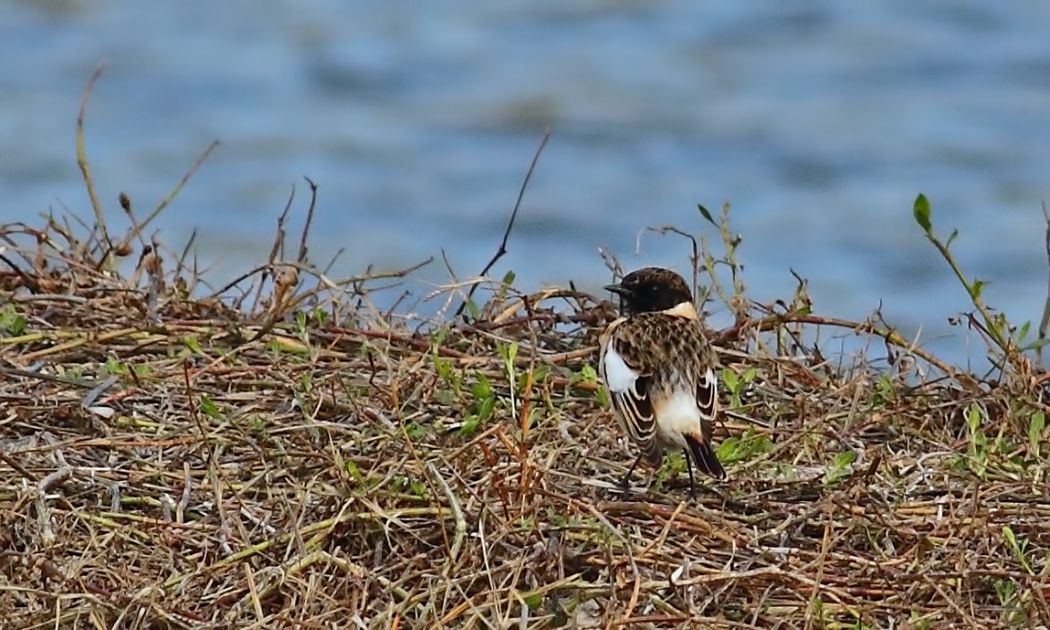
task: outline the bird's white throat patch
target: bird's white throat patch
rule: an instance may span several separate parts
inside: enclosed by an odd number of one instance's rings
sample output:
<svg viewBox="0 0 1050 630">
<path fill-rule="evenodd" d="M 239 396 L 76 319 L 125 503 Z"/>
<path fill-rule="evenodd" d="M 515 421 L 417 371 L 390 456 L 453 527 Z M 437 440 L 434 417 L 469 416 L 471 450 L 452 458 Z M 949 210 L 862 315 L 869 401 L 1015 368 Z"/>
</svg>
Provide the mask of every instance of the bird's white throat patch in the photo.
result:
<svg viewBox="0 0 1050 630">
<path fill-rule="evenodd" d="M 611 342 L 607 349 L 604 360 L 605 376 L 606 383 L 609 389 L 615 392 L 633 391 L 638 374 L 628 366 L 621 356 L 617 353 Z"/>
</svg>

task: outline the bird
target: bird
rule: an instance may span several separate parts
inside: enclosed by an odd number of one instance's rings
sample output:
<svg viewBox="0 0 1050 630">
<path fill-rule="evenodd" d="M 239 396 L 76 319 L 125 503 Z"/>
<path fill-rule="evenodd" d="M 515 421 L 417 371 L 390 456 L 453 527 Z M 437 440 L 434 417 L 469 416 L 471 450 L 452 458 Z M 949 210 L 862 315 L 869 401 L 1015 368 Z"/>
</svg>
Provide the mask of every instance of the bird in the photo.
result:
<svg viewBox="0 0 1050 630">
<path fill-rule="evenodd" d="M 614 413 L 620 427 L 641 452 L 621 481 L 624 491 L 628 489 L 632 473 L 643 458 L 658 468 L 667 449 L 680 448 L 685 455 L 690 478 L 690 496 L 696 496 L 692 466 L 717 479 L 726 479 L 726 474 L 713 449 L 713 426 L 719 411 L 717 392 L 716 356 L 706 336 L 693 301 L 692 293 L 683 278 L 673 270 L 659 267 L 644 267 L 627 274 L 619 283 L 603 287 L 620 297 L 620 317 L 610 323 L 600 336 L 599 372 L 609 394 Z"/>
</svg>

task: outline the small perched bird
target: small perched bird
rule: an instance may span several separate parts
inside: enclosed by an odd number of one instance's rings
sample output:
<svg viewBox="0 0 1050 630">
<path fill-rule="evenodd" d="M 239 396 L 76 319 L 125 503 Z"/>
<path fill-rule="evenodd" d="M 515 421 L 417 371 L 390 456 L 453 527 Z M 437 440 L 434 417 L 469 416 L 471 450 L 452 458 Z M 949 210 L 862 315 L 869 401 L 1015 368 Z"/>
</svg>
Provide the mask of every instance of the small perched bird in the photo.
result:
<svg viewBox="0 0 1050 630">
<path fill-rule="evenodd" d="M 611 323 L 601 336 L 600 373 L 609 391 L 615 415 L 622 429 L 642 451 L 623 479 L 621 484 L 627 489 L 632 472 L 644 456 L 653 466 L 659 466 L 667 448 L 682 448 L 687 460 L 691 494 L 695 493 L 692 465 L 713 477 L 724 479 L 726 475 L 712 448 L 713 423 L 718 412 L 717 381 L 714 370 L 715 356 L 701 326 L 689 287 L 681 276 L 667 268 L 646 267 L 626 275 L 620 283 L 604 287 L 621 297 L 621 317 Z"/>
</svg>

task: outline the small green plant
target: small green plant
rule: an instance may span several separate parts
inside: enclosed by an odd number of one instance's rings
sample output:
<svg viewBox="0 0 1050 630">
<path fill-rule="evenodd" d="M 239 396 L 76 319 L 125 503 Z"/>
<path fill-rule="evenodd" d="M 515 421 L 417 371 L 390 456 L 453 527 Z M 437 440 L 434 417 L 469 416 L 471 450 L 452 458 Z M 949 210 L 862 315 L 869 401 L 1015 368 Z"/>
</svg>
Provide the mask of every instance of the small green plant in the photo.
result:
<svg viewBox="0 0 1050 630">
<path fill-rule="evenodd" d="M 460 428 L 460 434 L 464 437 L 469 437 L 475 434 L 480 426 L 491 417 L 495 409 L 497 397 L 487 376 L 479 371 L 475 373 L 476 381 L 471 385 L 470 390 L 473 400 L 471 404 L 471 409 Z"/>
<path fill-rule="evenodd" d="M 426 426 L 413 422 L 409 422 L 405 427 L 405 431 L 411 441 L 416 442 L 425 438 L 429 434 L 429 430 Z"/>
<path fill-rule="evenodd" d="M 451 360 L 439 356 L 435 353 L 433 360 L 435 370 L 440 378 L 448 385 L 454 388 L 458 392 L 460 385 L 460 380 L 455 371 Z"/>
<path fill-rule="evenodd" d="M 1004 625 L 1011 627 L 1028 627 L 1029 621 L 1022 595 L 1018 590 L 1017 584 L 1014 580 L 1005 578 L 998 578 L 993 581 L 993 586 L 1000 603 L 1002 609 L 1000 618 Z"/>
<path fill-rule="evenodd" d="M 352 481 L 357 482 L 362 481 L 363 477 L 358 467 L 354 461 L 350 459 L 346 459 L 344 464 L 345 470 Z"/>
<path fill-rule="evenodd" d="M 878 379 L 876 383 L 876 390 L 872 401 L 874 405 L 881 406 L 895 402 L 898 396 L 897 391 L 889 374 L 882 374 Z"/>
<path fill-rule="evenodd" d="M 249 424 L 251 431 L 257 434 L 265 434 L 266 430 L 269 426 L 269 422 L 265 415 L 261 414 L 253 414 L 250 418 Z"/>
<path fill-rule="evenodd" d="M 661 465 L 654 475 L 653 482 L 653 488 L 662 489 L 667 481 L 678 478 L 681 474 L 685 473 L 689 464 L 682 453 L 668 453 Z"/>
<path fill-rule="evenodd" d="M 322 308 L 316 307 L 310 311 L 310 318 L 314 327 L 323 327 L 327 322 L 330 314 Z"/>
<path fill-rule="evenodd" d="M 105 373 L 109 375 L 125 377 L 133 376 L 139 379 L 148 377 L 150 373 L 150 367 L 147 365 L 132 365 L 121 361 L 114 356 L 108 357 L 104 366 Z"/>
<path fill-rule="evenodd" d="M 580 369 L 578 373 L 573 375 L 572 379 L 574 383 L 581 382 L 590 384 L 595 386 L 595 395 L 600 405 L 604 407 L 608 406 L 610 402 L 608 392 L 604 386 L 600 384 L 597 372 L 594 367 L 588 364 L 584 364 Z"/>
<path fill-rule="evenodd" d="M 0 330 L 11 336 L 21 336 L 25 332 L 28 320 L 16 311 L 13 303 L 7 303 L 0 312 Z"/>
<path fill-rule="evenodd" d="M 222 417 L 222 413 L 214 401 L 213 401 L 206 395 L 201 395 L 198 401 L 200 411 L 206 415 L 213 419 L 219 419 Z"/>
<path fill-rule="evenodd" d="M 746 293 L 740 272 L 743 266 L 737 260 L 736 253 L 743 239 L 741 235 L 733 232 L 729 223 L 730 206 L 728 202 L 722 205 L 720 214 L 717 221 L 707 208 L 698 203 L 697 208 L 702 217 L 718 229 L 719 235 L 725 249 L 724 259 L 718 261 L 711 255 L 706 234 L 700 234 L 700 249 L 703 253 L 703 267 L 711 279 L 711 286 L 721 301 L 735 313 L 739 315 L 743 314 L 742 296 Z M 723 264 L 730 269 L 730 291 L 719 280 L 715 270 L 717 264 Z"/>
<path fill-rule="evenodd" d="M 1010 551 L 1014 558 L 1029 575 L 1035 574 L 1031 566 L 1028 561 L 1025 553 L 1029 542 L 1027 538 L 1018 538 L 1009 526 L 1005 525 L 1002 528 L 1005 544 Z"/>
<path fill-rule="evenodd" d="M 1036 411 L 1030 416 L 1027 434 L 1029 449 L 1028 455 L 1030 460 L 1038 460 L 1040 457 L 1041 444 L 1046 425 L 1045 414 L 1041 411 Z"/>
<path fill-rule="evenodd" d="M 545 600 L 544 593 L 542 592 L 536 592 L 531 594 L 522 594 L 522 600 L 530 610 L 537 610 L 542 608 Z"/>
<path fill-rule="evenodd" d="M 953 229 L 947 239 L 942 241 L 933 230 L 931 215 L 931 205 L 925 195 L 920 193 L 913 204 L 913 216 L 927 238 L 931 242 L 948 264 L 966 291 L 973 305 L 980 315 L 985 329 L 992 342 L 1007 357 L 1019 349 L 1023 349 L 1024 338 L 1028 335 L 1029 325 L 1024 325 L 1016 336 L 1011 329 L 1003 313 L 993 313 L 984 301 L 982 295 L 986 282 L 975 278 L 971 280 L 965 274 L 949 248 L 958 235 L 958 230 Z M 1029 347 L 1040 347 L 1046 340 L 1037 340 L 1034 345 L 1029 343 Z"/>
<path fill-rule="evenodd" d="M 295 311 L 295 331 L 298 338 L 303 344 L 309 344 L 310 339 L 308 315 L 303 311 Z"/>
<path fill-rule="evenodd" d="M 506 298 L 513 286 L 516 275 L 512 270 L 508 270 L 505 274 L 493 299 L 493 303 L 502 303 Z"/>
<path fill-rule="evenodd" d="M 824 481 L 825 485 L 833 485 L 838 483 L 850 475 L 852 468 L 851 468 L 857 457 L 856 451 L 845 451 L 837 454 L 830 465 L 825 472 Z"/>
<path fill-rule="evenodd" d="M 205 355 L 199 343 L 199 341 L 196 335 L 189 335 L 181 339 L 183 343 L 192 354 L 200 356 Z"/>
<path fill-rule="evenodd" d="M 304 372 L 301 376 L 299 380 L 299 388 L 300 392 L 304 394 L 308 394 L 312 392 L 313 386 L 313 377 L 312 373 L 308 372 Z"/>
<path fill-rule="evenodd" d="M 716 452 L 719 461 L 726 465 L 744 461 L 749 461 L 772 450 L 772 443 L 768 436 L 757 433 L 753 427 L 748 427 L 742 435 L 726 437 L 718 446 Z"/>
<path fill-rule="evenodd" d="M 754 379 L 757 373 L 755 367 L 750 367 L 739 376 L 732 370 L 728 368 L 723 369 L 722 374 L 722 379 L 730 395 L 730 406 L 735 409 L 742 407 L 742 395 L 746 390 L 749 385 Z"/>
<path fill-rule="evenodd" d="M 425 484 L 419 480 L 406 476 L 397 476 L 393 478 L 393 485 L 400 490 L 421 499 L 427 498 L 429 494 Z"/>
<path fill-rule="evenodd" d="M 570 519 L 566 515 L 566 514 L 552 506 L 546 506 L 544 509 L 546 521 L 551 525 L 558 528 L 567 527 L 570 523 Z"/>
<path fill-rule="evenodd" d="M 104 367 L 106 373 L 115 376 L 125 376 L 130 373 L 126 365 L 115 357 L 111 356 L 106 359 Z"/>
<path fill-rule="evenodd" d="M 988 440 L 981 426 L 983 414 L 981 408 L 975 402 L 966 409 L 965 418 L 968 434 L 967 461 L 969 469 L 980 478 L 984 478 L 988 464 Z"/>
</svg>

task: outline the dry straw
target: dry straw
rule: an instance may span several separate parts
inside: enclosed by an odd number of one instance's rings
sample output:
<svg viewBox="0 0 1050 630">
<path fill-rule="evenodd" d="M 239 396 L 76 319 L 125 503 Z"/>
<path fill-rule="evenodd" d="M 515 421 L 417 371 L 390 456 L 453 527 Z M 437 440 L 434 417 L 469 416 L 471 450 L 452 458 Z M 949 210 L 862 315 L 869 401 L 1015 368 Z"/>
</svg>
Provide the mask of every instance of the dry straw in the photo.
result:
<svg viewBox="0 0 1050 630">
<path fill-rule="evenodd" d="M 384 312 L 373 304 L 374 288 L 410 281 L 411 269 L 335 280 L 309 259 L 305 229 L 295 252 L 284 255 L 284 216 L 267 262 L 210 295 L 189 258 L 145 239 L 131 203 L 123 199 L 131 227 L 122 237 L 100 224 L 76 227 L 57 217 L 0 228 L 0 615 L 5 627 L 268 627 L 331 628 L 466 627 L 1028 627 L 1047 623 L 1048 520 L 1042 380 L 1019 351 L 989 343 L 989 355 L 1001 366 L 989 376 L 959 370 L 931 356 L 877 319 L 854 322 L 814 315 L 802 281 L 792 297 L 768 306 L 747 301 L 726 211 L 712 220 L 723 239 L 720 255 L 704 239 L 692 249 L 697 276 L 737 316 L 734 326 L 714 333 L 722 362 L 723 404 L 732 412 L 717 436 L 730 478 L 687 502 L 680 458 L 652 474 L 652 485 L 621 496 L 614 485 L 631 461 L 604 405 L 592 368 L 598 331 L 614 315 L 610 304 L 567 286 L 525 295 L 504 282 L 455 282 L 435 294 L 454 306 L 476 285 L 486 300 L 465 302 L 468 318 L 411 319 L 402 308 Z M 860 342 L 858 352 L 834 358 L 819 340 L 835 332 Z M 90 182 L 82 138 L 78 157 Z"/>
</svg>

